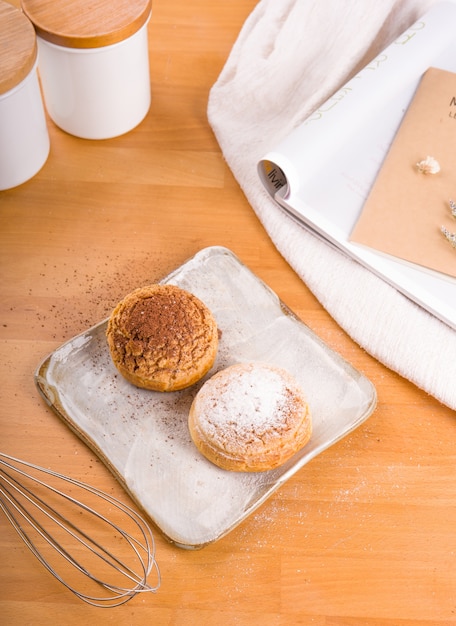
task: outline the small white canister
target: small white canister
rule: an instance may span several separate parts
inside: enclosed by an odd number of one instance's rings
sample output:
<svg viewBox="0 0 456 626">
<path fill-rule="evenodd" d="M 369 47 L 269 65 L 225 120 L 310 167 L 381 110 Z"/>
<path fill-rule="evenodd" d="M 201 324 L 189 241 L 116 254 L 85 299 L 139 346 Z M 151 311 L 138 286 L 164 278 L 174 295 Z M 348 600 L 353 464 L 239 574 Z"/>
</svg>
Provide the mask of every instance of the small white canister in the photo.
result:
<svg viewBox="0 0 456 626">
<path fill-rule="evenodd" d="M 152 8 L 151 0 L 21 0 L 22 8 L 35 27 L 39 50 L 39 70 L 46 107 L 51 118 L 60 128 L 73 135 L 87 139 L 106 139 L 124 134 L 138 125 L 145 117 L 150 107 L 151 97 L 147 28 Z"/>
<path fill-rule="evenodd" d="M 31 178 L 42 168 L 49 154 L 50 144 L 44 109 L 36 70 L 37 50 L 36 36 L 33 26 L 20 10 L 8 3 L 0 1 L 0 191 L 18 186 Z"/>
</svg>

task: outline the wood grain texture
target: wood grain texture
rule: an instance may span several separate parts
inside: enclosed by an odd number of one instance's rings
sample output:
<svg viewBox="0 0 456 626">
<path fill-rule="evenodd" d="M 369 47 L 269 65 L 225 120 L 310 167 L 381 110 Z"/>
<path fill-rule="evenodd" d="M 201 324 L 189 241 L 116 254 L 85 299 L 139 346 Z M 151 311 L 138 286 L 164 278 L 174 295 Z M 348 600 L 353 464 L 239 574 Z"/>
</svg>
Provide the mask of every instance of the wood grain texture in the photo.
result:
<svg viewBox="0 0 456 626">
<path fill-rule="evenodd" d="M 149 17 L 152 5 L 151 0 L 81 0 L 21 0 L 21 5 L 24 12 L 34 25 L 38 35 L 44 39 L 58 45 L 71 48 L 96 48 L 110 45 L 123 41 L 138 31 L 146 22 Z"/>
<path fill-rule="evenodd" d="M 378 388 L 378 409 L 360 428 L 308 464 L 238 528 L 218 542 L 194 553 L 172 547 L 156 531 L 157 557 L 162 573 L 162 587 L 156 595 L 142 595 L 123 607 L 105 611 L 84 606 L 51 577 L 28 551 L 4 517 L 0 515 L 0 612 L 2 624 L 150 624 L 177 626 L 292 626 L 445 626 L 456 623 L 456 426 L 455 413 L 386 368 L 359 348 L 336 324 L 275 249 L 224 162 L 206 118 L 207 96 L 255 0 L 210 1 L 155 0 L 149 30 L 153 102 L 146 120 L 128 135 L 107 141 L 88 142 L 63 133 L 49 121 L 52 154 L 38 176 L 18 188 L 0 193 L 1 376 L 0 439 L 5 452 L 85 480 L 128 502 L 120 487 L 105 467 L 45 405 L 34 386 L 33 373 L 40 360 L 58 345 L 105 317 L 121 297 L 134 288 L 164 276 L 204 246 L 227 245 L 325 341 L 370 378 Z"/>
<path fill-rule="evenodd" d="M 35 64 L 37 55 L 36 35 L 33 26 L 17 7 L 6 2 L 0 0 L 0 97 L 18 85 L 29 75 Z"/>
</svg>

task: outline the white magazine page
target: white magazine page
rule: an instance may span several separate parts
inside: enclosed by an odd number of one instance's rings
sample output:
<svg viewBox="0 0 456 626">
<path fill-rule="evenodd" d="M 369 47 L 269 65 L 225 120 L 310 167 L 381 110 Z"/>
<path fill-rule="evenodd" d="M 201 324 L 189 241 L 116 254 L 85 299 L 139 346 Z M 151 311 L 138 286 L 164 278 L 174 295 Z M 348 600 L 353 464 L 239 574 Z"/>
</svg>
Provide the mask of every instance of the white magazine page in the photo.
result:
<svg viewBox="0 0 456 626">
<path fill-rule="evenodd" d="M 258 166 L 259 174 L 266 188 L 280 205 L 300 221 L 392 284 L 402 292 L 451 326 L 456 328 L 456 284 L 438 276 L 384 257 L 349 241 L 350 234 L 357 220 L 369 192 L 423 73 L 431 66 L 456 72 L 456 3 L 443 2 L 436 5 L 314 113 L 288 137 L 262 159 Z"/>
</svg>

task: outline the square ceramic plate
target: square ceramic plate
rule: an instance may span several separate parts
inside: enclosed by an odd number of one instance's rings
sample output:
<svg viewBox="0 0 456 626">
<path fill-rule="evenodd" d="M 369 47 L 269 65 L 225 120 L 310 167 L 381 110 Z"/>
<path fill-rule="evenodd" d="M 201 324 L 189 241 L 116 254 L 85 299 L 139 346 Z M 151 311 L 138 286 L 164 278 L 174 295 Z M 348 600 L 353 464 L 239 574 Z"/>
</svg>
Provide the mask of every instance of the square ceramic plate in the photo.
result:
<svg viewBox="0 0 456 626">
<path fill-rule="evenodd" d="M 111 360 L 105 337 L 106 320 L 67 342 L 46 358 L 38 368 L 35 377 L 38 388 L 50 406 L 96 453 L 120 481 L 127 491 L 170 541 L 183 548 L 199 548 L 222 537 L 248 516 L 282 484 L 314 457 L 356 428 L 372 413 L 376 404 L 376 390 L 367 379 L 328 347 L 282 303 L 279 298 L 226 248 L 212 247 L 202 250 L 162 282 L 175 284 L 195 294 L 212 310 L 221 332 L 218 355 L 213 368 L 206 377 L 231 364 L 244 361 L 266 361 L 285 368 L 294 375 L 305 391 L 313 417 L 313 432 L 310 442 L 284 465 L 277 469 L 259 473 L 239 473 L 221 470 L 201 456 L 192 442 L 187 428 L 187 416 L 192 400 L 203 381 L 185 390 L 169 393 L 162 393 L 138 389 L 127 382 L 118 374 Z"/>
</svg>

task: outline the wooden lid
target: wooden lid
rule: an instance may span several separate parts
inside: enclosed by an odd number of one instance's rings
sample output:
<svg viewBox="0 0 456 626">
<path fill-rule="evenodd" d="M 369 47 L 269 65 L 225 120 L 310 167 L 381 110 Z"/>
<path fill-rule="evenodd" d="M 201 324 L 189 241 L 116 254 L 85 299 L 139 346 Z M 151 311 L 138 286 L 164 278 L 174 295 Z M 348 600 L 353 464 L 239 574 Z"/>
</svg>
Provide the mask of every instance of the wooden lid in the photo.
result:
<svg viewBox="0 0 456 626">
<path fill-rule="evenodd" d="M 37 54 L 36 36 L 33 26 L 20 10 L 8 3 L 0 1 L 0 95 L 9 91 L 20 83 L 31 71 L 36 60 Z"/>
<path fill-rule="evenodd" d="M 22 9 L 34 25 L 37 33 L 41 38 L 58 45 L 71 48 L 95 48 L 107 46 L 124 40 L 138 31 L 146 22 L 151 12 L 152 0 L 21 0 Z"/>
</svg>

